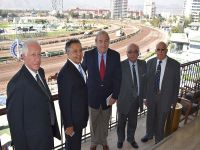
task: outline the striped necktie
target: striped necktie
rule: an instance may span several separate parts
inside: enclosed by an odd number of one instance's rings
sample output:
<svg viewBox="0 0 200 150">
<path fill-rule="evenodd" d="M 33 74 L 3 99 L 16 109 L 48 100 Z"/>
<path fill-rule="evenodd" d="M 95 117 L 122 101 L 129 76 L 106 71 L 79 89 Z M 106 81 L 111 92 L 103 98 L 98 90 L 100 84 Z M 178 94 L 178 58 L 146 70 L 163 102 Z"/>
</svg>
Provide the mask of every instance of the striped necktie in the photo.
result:
<svg viewBox="0 0 200 150">
<path fill-rule="evenodd" d="M 159 61 L 159 63 L 156 70 L 155 76 L 155 80 L 154 89 L 155 93 L 158 93 L 159 91 L 160 79 L 161 69 L 161 65 L 162 61 Z"/>
<path fill-rule="evenodd" d="M 137 94 L 138 92 L 138 88 L 137 79 L 135 67 L 135 64 L 133 64 L 132 67 L 133 77 L 134 85 L 136 89 Z"/>
</svg>

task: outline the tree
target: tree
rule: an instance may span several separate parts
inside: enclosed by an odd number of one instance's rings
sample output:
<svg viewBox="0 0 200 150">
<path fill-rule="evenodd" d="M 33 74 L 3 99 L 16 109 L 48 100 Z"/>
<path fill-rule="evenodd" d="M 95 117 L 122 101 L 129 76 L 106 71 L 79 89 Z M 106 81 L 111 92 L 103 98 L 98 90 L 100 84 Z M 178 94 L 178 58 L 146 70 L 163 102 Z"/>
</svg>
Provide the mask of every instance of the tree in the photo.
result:
<svg viewBox="0 0 200 150">
<path fill-rule="evenodd" d="M 175 27 L 172 27 L 171 32 L 172 33 L 183 33 L 183 27 L 182 27 L 179 25 Z"/>
<path fill-rule="evenodd" d="M 158 18 L 153 18 L 150 22 L 152 26 L 156 27 L 160 27 L 161 23 L 161 20 Z"/>
<path fill-rule="evenodd" d="M 186 28 L 192 21 L 192 16 L 191 15 L 188 17 L 184 17 L 184 23 L 183 27 Z"/>
</svg>

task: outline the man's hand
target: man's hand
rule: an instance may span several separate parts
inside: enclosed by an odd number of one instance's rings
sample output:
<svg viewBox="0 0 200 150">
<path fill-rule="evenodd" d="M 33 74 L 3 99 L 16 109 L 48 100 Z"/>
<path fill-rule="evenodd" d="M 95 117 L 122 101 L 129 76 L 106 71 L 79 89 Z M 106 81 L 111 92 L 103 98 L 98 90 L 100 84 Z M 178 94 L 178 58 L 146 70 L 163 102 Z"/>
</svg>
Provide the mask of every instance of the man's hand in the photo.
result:
<svg viewBox="0 0 200 150">
<path fill-rule="evenodd" d="M 109 105 L 111 106 L 118 100 L 111 97 L 111 99 L 109 101 Z"/>
<path fill-rule="evenodd" d="M 67 127 L 65 131 L 66 134 L 72 137 L 74 133 L 74 130 L 72 125 L 71 127 Z"/>
</svg>

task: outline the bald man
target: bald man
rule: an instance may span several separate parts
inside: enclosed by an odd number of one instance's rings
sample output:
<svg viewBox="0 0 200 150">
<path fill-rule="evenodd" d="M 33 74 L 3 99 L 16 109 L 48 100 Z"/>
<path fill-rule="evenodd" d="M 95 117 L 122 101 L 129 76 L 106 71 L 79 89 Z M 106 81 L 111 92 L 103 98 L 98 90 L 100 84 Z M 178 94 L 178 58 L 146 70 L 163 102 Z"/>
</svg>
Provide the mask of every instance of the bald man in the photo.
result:
<svg viewBox="0 0 200 150">
<path fill-rule="evenodd" d="M 121 62 L 122 72 L 122 79 L 119 97 L 117 105 L 118 111 L 118 124 L 117 129 L 118 141 L 117 146 L 118 148 L 122 148 L 124 140 L 125 140 L 125 130 L 126 122 L 128 122 L 127 129 L 127 141 L 131 144 L 133 148 L 138 148 L 138 144 L 136 142 L 134 137 L 137 124 L 137 119 L 138 111 L 139 107 L 141 112 L 143 109 L 143 102 L 144 92 L 146 73 L 146 62 L 143 60 L 138 60 L 139 52 L 139 46 L 133 43 L 129 45 L 128 44 L 126 51 L 127 57 L 129 57 L 125 60 Z"/>
<path fill-rule="evenodd" d="M 171 106 L 176 104 L 177 100 L 180 82 L 180 64 L 175 60 L 167 56 L 167 47 L 166 43 L 162 42 L 159 42 L 156 47 L 156 57 L 151 59 L 147 62 L 147 86 L 146 93 L 147 115 L 146 134 L 141 140 L 142 142 L 146 142 L 151 139 L 155 136 L 155 143 L 157 143 L 161 141 L 164 137 L 164 128 L 167 117 L 170 111 Z"/>
</svg>

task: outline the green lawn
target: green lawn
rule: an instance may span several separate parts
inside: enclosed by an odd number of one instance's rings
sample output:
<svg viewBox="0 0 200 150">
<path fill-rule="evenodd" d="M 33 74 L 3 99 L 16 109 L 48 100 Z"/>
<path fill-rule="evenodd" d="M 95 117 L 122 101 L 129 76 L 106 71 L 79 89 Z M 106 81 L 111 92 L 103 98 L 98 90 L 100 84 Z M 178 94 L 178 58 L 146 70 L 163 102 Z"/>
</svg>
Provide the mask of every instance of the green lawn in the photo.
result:
<svg viewBox="0 0 200 150">
<path fill-rule="evenodd" d="M 7 23 L 3 22 L 0 22 L 0 28 L 7 28 L 9 25 L 9 23 L 5 22 Z"/>
<path fill-rule="evenodd" d="M 71 32 L 70 31 L 62 30 L 57 30 L 59 31 L 48 32 L 47 35 L 48 37 L 52 37 L 63 36 L 68 36 Z"/>
</svg>

